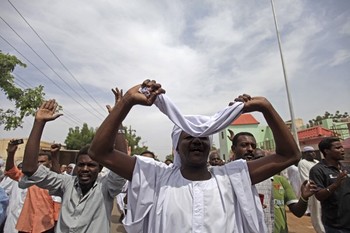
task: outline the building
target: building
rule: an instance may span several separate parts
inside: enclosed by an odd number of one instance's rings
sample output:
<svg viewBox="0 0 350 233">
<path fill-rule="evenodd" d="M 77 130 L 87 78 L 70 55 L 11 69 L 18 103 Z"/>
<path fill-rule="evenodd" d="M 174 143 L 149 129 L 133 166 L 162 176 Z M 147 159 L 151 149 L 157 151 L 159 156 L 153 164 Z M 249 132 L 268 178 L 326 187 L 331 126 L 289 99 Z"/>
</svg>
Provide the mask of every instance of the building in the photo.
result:
<svg viewBox="0 0 350 233">
<path fill-rule="evenodd" d="M 59 162 L 60 164 L 64 164 L 75 163 L 75 157 L 78 152 L 78 150 L 67 150 L 63 145 L 62 147 L 59 156 Z M 23 138 L 24 143 L 19 145 L 15 155 L 15 162 L 19 162 L 23 160 L 24 152 L 26 144 L 27 144 L 28 138 Z M 8 144 L 11 139 L 12 138 L 6 138 L 4 139 L 0 139 L 0 155 L 5 161 L 7 157 L 7 151 L 6 151 Z M 53 143 L 44 141 L 40 141 L 40 150 L 45 151 L 50 151 L 50 148 Z"/>
<path fill-rule="evenodd" d="M 230 134 L 228 130 L 229 129 L 233 131 L 235 135 L 236 134 L 244 131 L 252 133 L 255 136 L 258 147 L 267 150 L 274 150 L 275 144 L 272 133 L 271 129 L 267 126 L 261 126 L 259 122 L 254 118 L 252 114 L 247 113 L 241 115 L 234 121 L 226 129 L 219 132 L 220 155 L 226 162 L 232 154 L 231 149 L 231 143 L 229 139 Z"/>
<path fill-rule="evenodd" d="M 229 139 L 230 134 L 228 130 L 233 131 L 235 135 L 240 132 L 250 132 L 255 136 L 258 148 L 271 151 L 275 150 L 275 143 L 271 129 L 267 126 L 261 126 L 259 122 L 254 118 L 252 114 L 242 114 L 225 129 L 219 132 L 220 156 L 227 161 L 232 156 L 231 147 L 232 143 Z M 344 140 L 344 144 L 350 137 L 350 119 L 348 118 L 336 122 L 331 119 L 323 119 L 317 126 L 306 128 L 301 119 L 296 119 L 296 125 L 300 147 L 309 146 L 313 146 L 316 150 L 318 147 L 318 143 L 325 137 L 335 136 Z M 346 155 L 346 159 L 350 161 L 350 149 L 345 148 L 347 152 Z M 287 120 L 286 124 L 291 130 L 291 122 Z"/>
</svg>

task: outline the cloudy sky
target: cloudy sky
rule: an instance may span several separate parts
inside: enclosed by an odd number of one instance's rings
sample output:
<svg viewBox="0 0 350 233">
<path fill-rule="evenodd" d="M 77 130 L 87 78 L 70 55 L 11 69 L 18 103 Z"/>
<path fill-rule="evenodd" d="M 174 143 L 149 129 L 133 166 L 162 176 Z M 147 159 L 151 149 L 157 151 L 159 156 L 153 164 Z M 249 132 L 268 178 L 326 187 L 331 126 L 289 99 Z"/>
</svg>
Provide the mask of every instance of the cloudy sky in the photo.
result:
<svg viewBox="0 0 350 233">
<path fill-rule="evenodd" d="M 211 115 L 242 93 L 265 96 L 271 101 L 284 120 L 290 120 L 289 109 L 270 0 L 210 0 L 106 1 L 41 1 L 37 0 L 27 1 L 12 0 L 0 2 L 0 50 L 15 55 L 29 66 L 24 69 L 18 67 L 15 71 L 16 83 L 22 87 L 45 86 L 46 98 L 55 98 L 64 108 L 64 116 L 47 124 L 43 137 L 45 141 L 54 141 L 63 143 L 70 127 L 81 126 L 85 121 L 91 127 L 98 127 L 107 114 L 104 105 L 114 103 L 114 96 L 110 90 L 116 86 L 125 90 L 149 77 L 161 83 L 168 95 L 185 114 L 204 114 Z M 320 0 L 316 1 L 290 0 L 275 0 L 275 5 L 289 85 L 296 119 L 301 117 L 305 122 L 325 112 L 350 112 L 350 0 Z M 170 134 L 173 124 L 154 107 L 135 106 L 123 124 L 131 126 L 142 139 L 142 143 L 158 154 L 162 158 L 171 152 Z M 1 137 L 28 137 L 34 119 L 27 117 L 23 128 L 8 133 L 1 128 Z M 3 93 L 0 94 L 2 108 L 10 106 Z M 256 113 L 255 117 L 265 125 L 261 115 Z"/>
</svg>

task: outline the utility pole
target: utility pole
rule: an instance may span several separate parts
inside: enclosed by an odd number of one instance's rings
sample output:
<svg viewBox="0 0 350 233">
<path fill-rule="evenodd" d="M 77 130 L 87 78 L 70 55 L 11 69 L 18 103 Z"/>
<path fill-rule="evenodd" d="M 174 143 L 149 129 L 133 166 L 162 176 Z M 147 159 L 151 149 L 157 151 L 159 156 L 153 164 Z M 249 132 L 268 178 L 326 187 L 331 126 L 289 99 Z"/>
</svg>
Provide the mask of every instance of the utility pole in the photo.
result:
<svg viewBox="0 0 350 233">
<path fill-rule="evenodd" d="M 283 56 L 281 43 L 279 31 L 277 21 L 274 4 L 274 0 L 271 0 L 271 3 L 274 20 L 275 26 L 278 42 L 280 54 L 282 65 L 284 77 L 285 84 L 287 96 L 289 107 L 291 119 L 292 126 L 291 124 L 292 129 L 292 133 L 295 140 L 298 146 L 299 147 L 300 147 L 295 122 L 294 112 L 292 102 L 288 85 L 287 75 Z"/>
</svg>

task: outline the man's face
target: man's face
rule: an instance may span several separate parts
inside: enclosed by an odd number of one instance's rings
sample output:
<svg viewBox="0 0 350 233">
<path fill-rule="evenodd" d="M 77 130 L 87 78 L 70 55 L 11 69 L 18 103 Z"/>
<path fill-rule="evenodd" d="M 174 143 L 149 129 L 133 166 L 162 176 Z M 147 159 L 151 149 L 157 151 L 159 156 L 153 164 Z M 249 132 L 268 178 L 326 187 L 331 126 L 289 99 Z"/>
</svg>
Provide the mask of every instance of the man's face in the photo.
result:
<svg viewBox="0 0 350 233">
<path fill-rule="evenodd" d="M 77 175 L 79 182 L 80 185 L 84 185 L 86 186 L 93 185 L 93 184 L 96 180 L 100 171 L 100 167 L 98 163 L 92 160 L 89 155 L 79 155 L 78 160 L 76 165 L 77 169 L 76 168 Z"/>
<path fill-rule="evenodd" d="M 211 155 L 210 153 L 209 160 L 209 164 L 212 166 L 220 166 L 222 164 L 221 161 L 220 156 L 216 153 L 212 153 Z"/>
<path fill-rule="evenodd" d="M 68 165 L 66 169 L 66 172 L 69 174 L 71 174 L 73 169 L 74 168 L 70 165 Z"/>
<path fill-rule="evenodd" d="M 304 152 L 305 154 L 305 158 L 310 160 L 314 160 L 316 158 L 316 154 L 315 151 L 308 151 Z"/>
<path fill-rule="evenodd" d="M 182 164 L 183 165 L 195 166 L 196 167 L 207 166 L 207 162 L 208 156 L 210 149 L 210 142 L 208 137 L 199 137 L 201 138 L 194 137 L 184 132 L 182 132 L 180 136 L 179 142 L 178 145 L 178 151 L 180 155 Z"/>
<path fill-rule="evenodd" d="M 44 155 L 39 155 L 38 158 L 38 165 L 43 165 L 48 168 L 51 168 L 52 164 L 52 163 L 48 158 L 48 156 Z"/>
<path fill-rule="evenodd" d="M 341 160 L 345 160 L 344 159 L 345 152 L 343 147 L 341 143 L 342 142 L 337 141 L 332 143 L 332 147 L 330 149 L 326 149 L 327 157 L 329 156 L 332 159 L 337 161 Z"/>
<path fill-rule="evenodd" d="M 65 172 L 67 169 L 67 165 L 61 165 L 60 170 L 61 173 Z"/>
<path fill-rule="evenodd" d="M 242 135 L 238 137 L 237 141 L 237 145 L 233 145 L 232 148 L 231 148 L 234 153 L 235 157 L 235 159 L 239 159 L 252 160 L 254 157 L 254 151 L 256 148 L 256 141 L 254 137 L 247 135 Z"/>
</svg>

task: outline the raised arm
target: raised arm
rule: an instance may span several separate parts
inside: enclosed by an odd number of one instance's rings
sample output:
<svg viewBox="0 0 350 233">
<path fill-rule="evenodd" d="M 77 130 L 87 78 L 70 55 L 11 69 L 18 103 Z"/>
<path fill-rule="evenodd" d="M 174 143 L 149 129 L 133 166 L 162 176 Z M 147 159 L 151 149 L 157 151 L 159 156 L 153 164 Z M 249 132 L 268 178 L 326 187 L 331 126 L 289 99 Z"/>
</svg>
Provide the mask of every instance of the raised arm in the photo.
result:
<svg viewBox="0 0 350 233">
<path fill-rule="evenodd" d="M 63 114 L 56 114 L 57 103 L 53 100 L 49 100 L 44 102 L 36 113 L 34 123 L 24 151 L 23 166 L 22 170 L 25 175 L 30 176 L 35 173 L 38 167 L 38 154 L 40 147 L 40 142 L 43 130 L 46 122 L 54 120 Z"/>
<path fill-rule="evenodd" d="M 52 144 L 50 150 L 52 158 L 52 164 L 51 171 L 55 172 L 59 174 L 60 174 L 60 170 L 59 157 L 59 152 L 61 148 L 61 144 L 55 143 L 56 144 Z"/>
<path fill-rule="evenodd" d="M 123 96 L 120 99 L 98 129 L 91 145 L 89 152 L 91 158 L 100 163 L 119 175 L 131 181 L 136 158 L 128 156 L 125 152 L 115 149 L 114 143 L 116 142 L 118 131 L 121 124 L 133 106 L 138 104 L 148 106 L 152 105 L 156 98 L 160 94 L 165 93 L 160 84 L 157 84 L 155 81 L 145 80 L 142 85 L 137 85 L 132 88 Z M 147 96 L 139 92 L 139 88 L 147 88 L 149 92 Z M 120 140 L 116 143 L 125 145 L 125 141 Z"/>
<path fill-rule="evenodd" d="M 118 129 L 114 144 L 115 148 L 115 150 L 118 150 L 125 153 L 128 153 L 128 146 L 127 142 L 125 138 L 125 130 L 122 124 L 121 123 L 118 127 Z M 121 101 L 121 100 L 123 96 L 123 90 L 119 90 L 117 87 L 114 89 L 112 89 L 112 91 L 115 97 L 115 102 L 113 107 L 109 106 L 111 105 L 106 105 L 106 107 L 108 111 L 108 113 L 111 113 L 114 107 L 116 107 L 119 101 Z"/>
<path fill-rule="evenodd" d="M 298 202 L 288 205 L 289 208 L 292 213 L 299 218 L 303 216 L 307 209 L 308 205 L 308 199 L 317 191 L 317 187 L 315 183 L 314 182 L 310 180 L 311 181 L 304 181 L 301 187 L 301 195 Z"/>
<path fill-rule="evenodd" d="M 248 166 L 252 183 L 255 184 L 260 182 L 271 177 L 286 168 L 300 160 L 301 155 L 297 145 L 292 135 L 284 122 L 276 111 L 272 105 L 266 98 L 262 97 L 255 97 L 251 98 L 247 95 L 237 97 L 236 101 L 243 101 L 245 104 L 243 110 L 245 112 L 249 112 L 258 111 L 262 113 L 267 123 L 271 129 L 273 134 L 276 146 L 275 154 L 267 156 L 263 158 L 257 160 L 249 161 Z"/>
<path fill-rule="evenodd" d="M 8 171 L 12 169 L 15 165 L 14 159 L 15 155 L 15 151 L 16 152 L 18 147 L 17 145 L 12 143 L 14 141 L 13 139 L 9 141 L 8 146 L 6 150 L 7 150 L 7 156 L 5 168 L 5 171 Z"/>
</svg>

